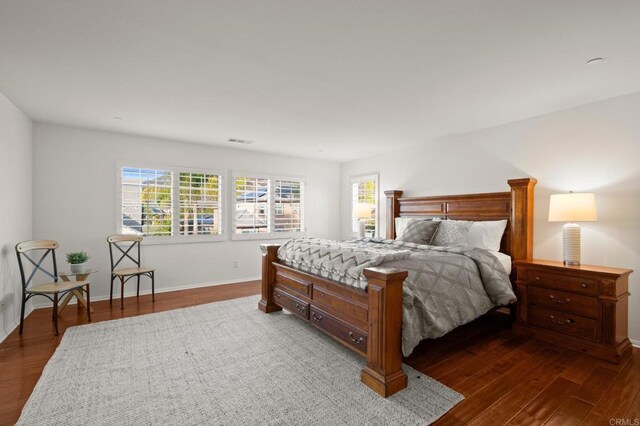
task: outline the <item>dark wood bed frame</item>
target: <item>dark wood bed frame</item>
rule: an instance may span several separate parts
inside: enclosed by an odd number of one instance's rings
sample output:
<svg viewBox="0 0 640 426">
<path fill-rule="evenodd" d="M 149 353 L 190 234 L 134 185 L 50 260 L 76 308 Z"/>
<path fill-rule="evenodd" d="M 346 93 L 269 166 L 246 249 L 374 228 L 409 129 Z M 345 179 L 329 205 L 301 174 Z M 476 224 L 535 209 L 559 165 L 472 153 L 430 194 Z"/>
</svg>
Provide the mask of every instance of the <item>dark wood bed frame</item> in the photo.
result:
<svg viewBox="0 0 640 426">
<path fill-rule="evenodd" d="M 361 381 L 385 398 L 407 387 L 407 377 L 402 369 L 401 335 L 402 323 L 402 284 L 408 275 L 406 271 L 389 268 L 372 268 L 363 270 L 368 282 L 367 290 L 362 290 L 280 264 L 277 257 L 278 244 L 261 244 L 262 258 L 262 285 L 259 309 L 267 313 L 278 311 L 284 308 L 330 335 L 349 348 L 366 357 L 367 363 L 361 373 Z M 533 198 L 536 179 L 524 178 L 507 181 L 511 189 L 509 192 L 402 198 L 402 190 L 386 191 L 386 236 L 390 239 L 395 239 L 395 217 L 403 216 L 439 217 L 457 220 L 509 220 L 501 244 L 501 251 L 511 256 L 513 261 L 532 258 L 533 231 Z"/>
</svg>

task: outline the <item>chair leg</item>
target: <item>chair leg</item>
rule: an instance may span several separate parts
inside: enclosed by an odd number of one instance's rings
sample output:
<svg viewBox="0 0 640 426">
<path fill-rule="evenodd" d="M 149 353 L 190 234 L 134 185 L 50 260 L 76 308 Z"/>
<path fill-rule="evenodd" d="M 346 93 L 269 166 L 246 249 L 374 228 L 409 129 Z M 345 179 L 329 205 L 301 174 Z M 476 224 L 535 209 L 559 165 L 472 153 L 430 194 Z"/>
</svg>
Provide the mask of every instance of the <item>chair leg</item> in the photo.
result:
<svg viewBox="0 0 640 426">
<path fill-rule="evenodd" d="M 58 293 L 54 293 L 54 297 L 53 316 L 53 320 L 55 328 L 55 335 L 57 336 L 59 335 L 58 326 Z"/>
<path fill-rule="evenodd" d="M 87 313 L 88 321 L 91 322 L 91 317 L 90 298 L 90 286 L 88 283 L 86 286 L 86 295 L 87 309 Z"/>
<path fill-rule="evenodd" d="M 152 289 L 152 302 L 155 302 L 155 285 L 154 276 L 155 276 L 154 272 L 151 273 Z"/>
<path fill-rule="evenodd" d="M 20 324 L 19 333 L 21 336 L 23 332 L 24 320 L 24 315 L 25 311 L 26 299 L 25 294 L 23 293 L 21 309 L 21 313 Z"/>
<path fill-rule="evenodd" d="M 137 297 L 139 298 L 140 282 L 140 275 L 137 275 Z"/>
<path fill-rule="evenodd" d="M 124 281 L 124 277 L 120 277 L 121 287 L 121 293 L 120 297 L 121 301 L 121 310 L 125 309 L 124 308 L 124 286 L 125 282 Z"/>
<path fill-rule="evenodd" d="M 115 277 L 112 274 L 111 278 L 110 293 L 110 305 L 112 304 L 113 292 L 113 286 Z"/>
</svg>

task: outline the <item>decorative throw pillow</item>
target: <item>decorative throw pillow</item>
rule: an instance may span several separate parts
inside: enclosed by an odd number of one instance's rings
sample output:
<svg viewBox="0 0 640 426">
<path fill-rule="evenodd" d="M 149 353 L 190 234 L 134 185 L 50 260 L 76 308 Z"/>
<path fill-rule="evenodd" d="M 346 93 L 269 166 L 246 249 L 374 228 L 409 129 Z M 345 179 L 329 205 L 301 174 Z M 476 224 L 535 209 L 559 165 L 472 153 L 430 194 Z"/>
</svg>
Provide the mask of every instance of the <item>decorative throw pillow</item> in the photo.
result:
<svg viewBox="0 0 640 426">
<path fill-rule="evenodd" d="M 469 230 L 467 238 L 467 245 L 484 249 L 491 251 L 500 251 L 500 244 L 507 224 L 507 220 L 500 220 L 498 221 L 481 221 L 473 222 Z"/>
<path fill-rule="evenodd" d="M 467 237 L 473 222 L 469 221 L 448 220 L 440 221 L 440 224 L 431 242 L 431 245 L 440 246 L 444 246 L 467 245 Z"/>
<path fill-rule="evenodd" d="M 429 245 L 436 231 L 442 222 L 438 221 L 424 220 L 416 220 L 408 222 L 401 236 L 395 239 L 400 241 L 412 243 L 416 244 Z"/>
<path fill-rule="evenodd" d="M 403 235 L 408 224 L 412 222 L 430 220 L 427 218 L 421 217 L 415 218 L 417 217 L 396 217 L 395 220 L 395 225 L 396 239 L 400 239 Z"/>
</svg>

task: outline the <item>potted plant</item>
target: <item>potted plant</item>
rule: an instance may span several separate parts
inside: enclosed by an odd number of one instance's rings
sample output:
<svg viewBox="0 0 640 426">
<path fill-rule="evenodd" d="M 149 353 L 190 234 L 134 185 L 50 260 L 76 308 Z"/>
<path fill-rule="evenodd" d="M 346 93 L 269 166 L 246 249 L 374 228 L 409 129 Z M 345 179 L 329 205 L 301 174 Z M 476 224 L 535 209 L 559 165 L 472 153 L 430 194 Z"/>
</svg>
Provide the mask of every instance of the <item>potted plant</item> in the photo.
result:
<svg viewBox="0 0 640 426">
<path fill-rule="evenodd" d="M 67 261 L 70 265 L 71 271 L 73 273 L 83 273 L 86 269 L 86 264 L 89 258 L 86 252 L 82 251 L 77 252 L 71 252 L 66 254 Z"/>
</svg>

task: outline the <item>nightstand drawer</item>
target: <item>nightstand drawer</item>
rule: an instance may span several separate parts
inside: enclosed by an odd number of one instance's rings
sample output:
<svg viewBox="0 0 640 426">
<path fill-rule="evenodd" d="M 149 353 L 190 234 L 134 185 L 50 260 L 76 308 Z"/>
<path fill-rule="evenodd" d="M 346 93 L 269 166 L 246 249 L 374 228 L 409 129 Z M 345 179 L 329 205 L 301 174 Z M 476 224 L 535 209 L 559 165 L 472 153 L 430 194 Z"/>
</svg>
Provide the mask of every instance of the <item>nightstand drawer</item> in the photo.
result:
<svg viewBox="0 0 640 426">
<path fill-rule="evenodd" d="M 532 285 L 550 288 L 559 290 L 572 292 L 589 295 L 596 295 L 598 289 L 596 280 L 590 279 L 585 279 L 554 274 L 542 273 L 535 270 L 528 270 L 528 282 Z"/>
<path fill-rule="evenodd" d="M 597 338 L 597 321 L 595 320 L 561 312 L 541 308 L 536 306 L 532 306 L 529 313 L 529 320 L 531 324 L 548 329 L 567 334 L 595 341 Z"/>
<path fill-rule="evenodd" d="M 551 309 L 559 309 L 568 313 L 572 313 L 593 318 L 597 318 L 597 300 L 593 297 L 564 292 L 545 288 L 544 287 L 529 287 L 529 302 L 533 304 L 545 306 Z"/>
</svg>

